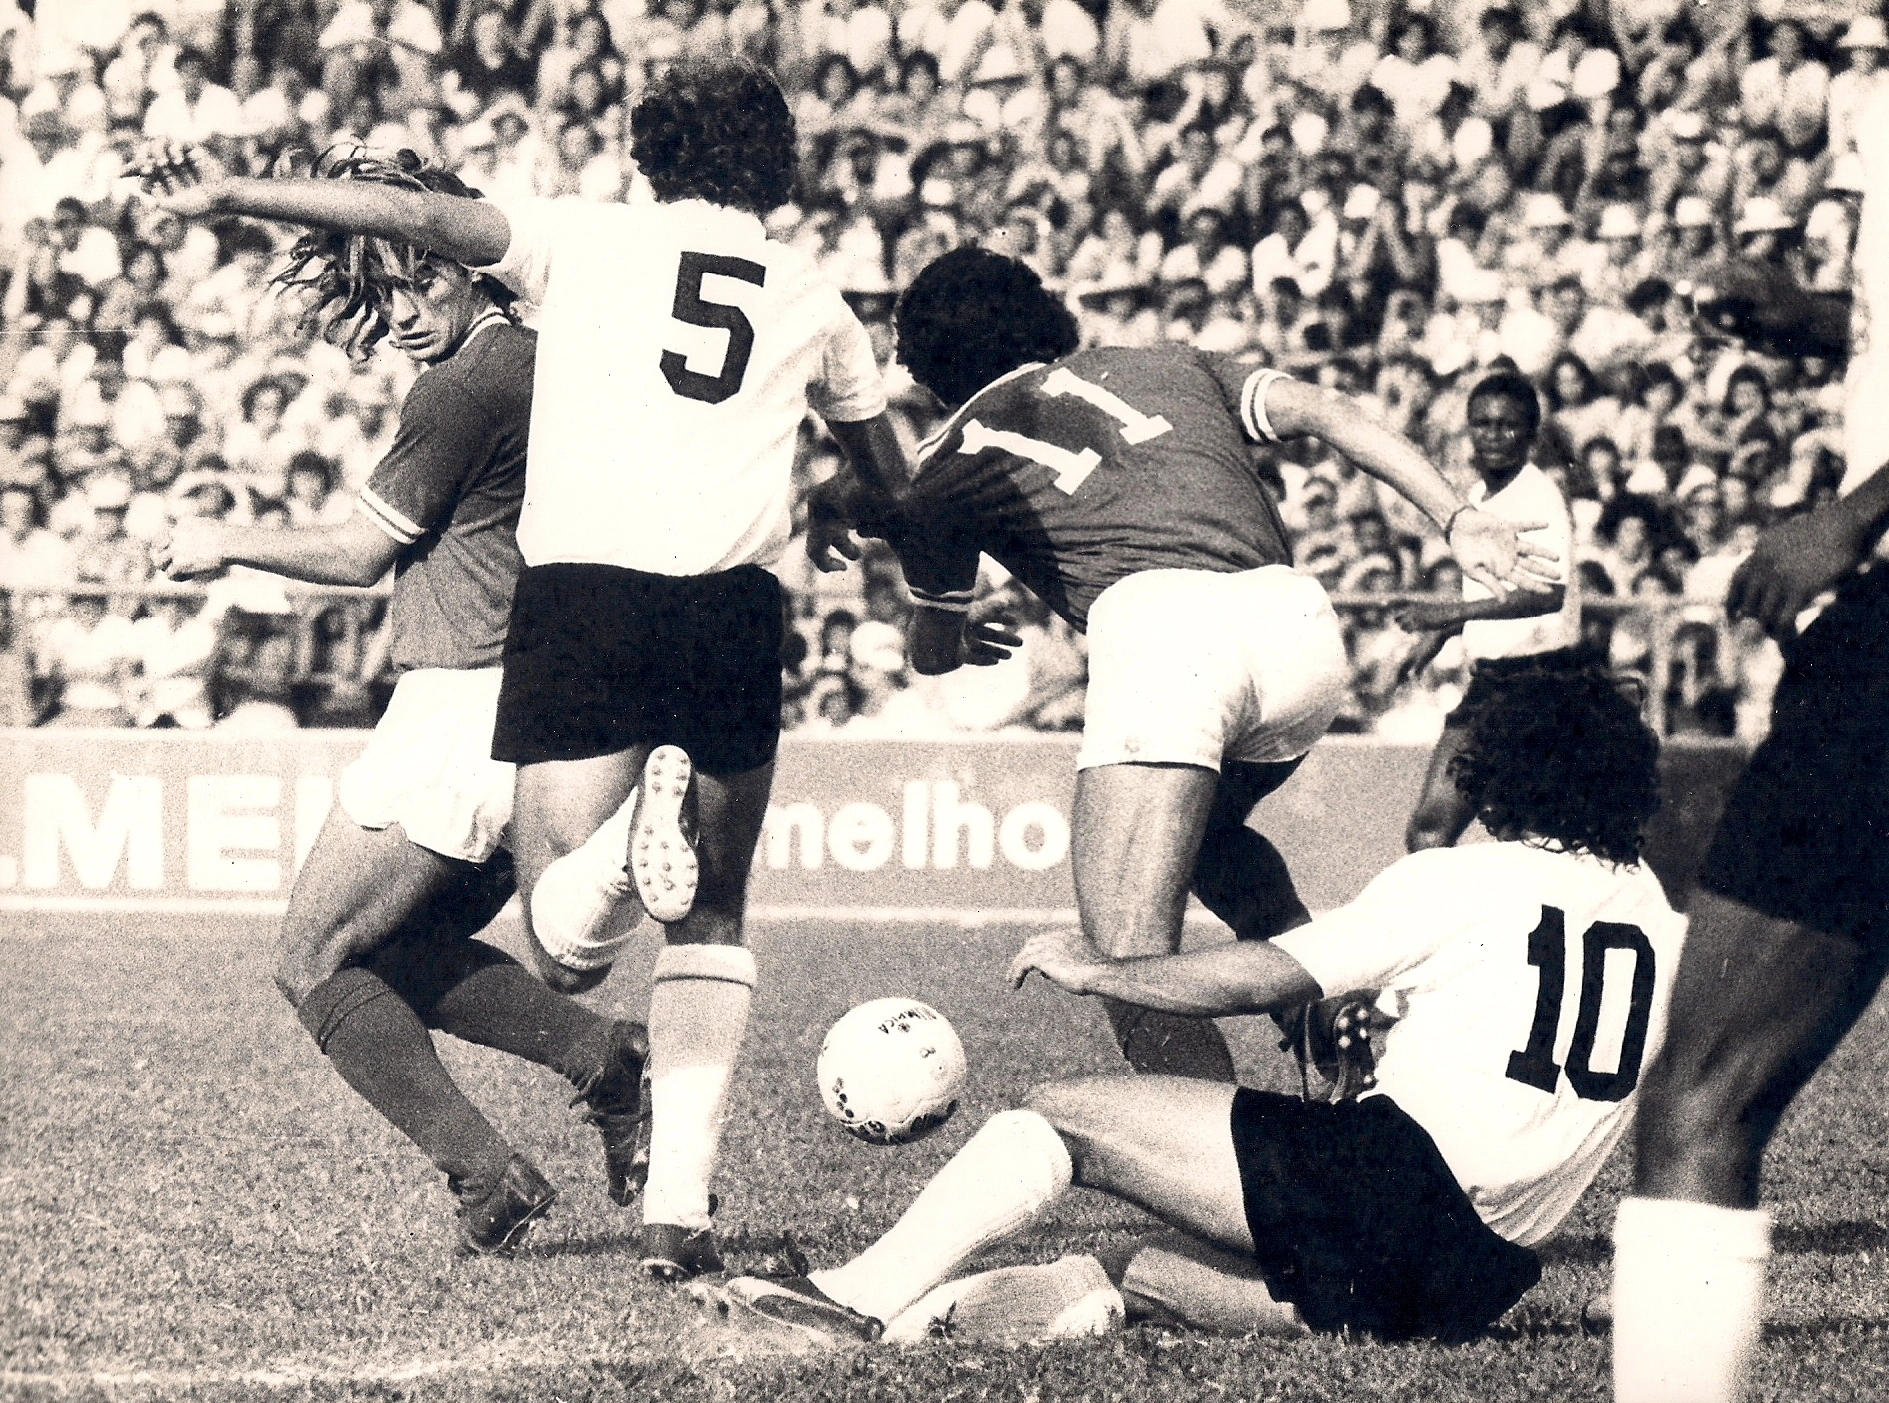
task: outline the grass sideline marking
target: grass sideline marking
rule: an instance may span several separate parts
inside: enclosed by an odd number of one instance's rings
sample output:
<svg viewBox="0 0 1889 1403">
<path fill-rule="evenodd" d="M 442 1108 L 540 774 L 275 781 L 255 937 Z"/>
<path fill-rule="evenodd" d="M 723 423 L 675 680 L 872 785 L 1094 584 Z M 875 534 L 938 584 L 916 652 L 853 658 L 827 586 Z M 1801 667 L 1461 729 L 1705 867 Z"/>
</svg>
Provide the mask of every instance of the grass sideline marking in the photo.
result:
<svg viewBox="0 0 1889 1403">
<path fill-rule="evenodd" d="M 207 1386 L 246 1386 L 287 1389 L 316 1384 L 398 1384 L 477 1370 L 564 1367 L 574 1362 L 568 1355 L 521 1351 L 500 1344 L 467 1356 L 415 1359 L 393 1364 L 327 1367 L 289 1363 L 254 1369 L 161 1369 L 29 1371 L 0 1369 L 0 1388 L 42 1387 L 63 1391 L 78 1388 L 156 1388 L 179 1389 Z"/>
</svg>

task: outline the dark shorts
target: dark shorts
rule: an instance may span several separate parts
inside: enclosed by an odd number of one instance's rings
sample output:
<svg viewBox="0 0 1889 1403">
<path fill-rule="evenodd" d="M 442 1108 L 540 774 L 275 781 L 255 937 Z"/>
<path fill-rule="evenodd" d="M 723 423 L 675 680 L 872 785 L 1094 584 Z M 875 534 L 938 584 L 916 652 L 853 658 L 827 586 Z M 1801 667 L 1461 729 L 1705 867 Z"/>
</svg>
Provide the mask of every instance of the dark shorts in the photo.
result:
<svg viewBox="0 0 1889 1403">
<path fill-rule="evenodd" d="M 1518 656 L 1481 659 L 1474 662 L 1462 700 L 1445 718 L 1445 728 L 1465 729 L 1477 709 L 1487 704 L 1507 680 L 1519 674 L 1531 674 L 1543 671 L 1575 670 L 1590 664 L 1596 656 L 1592 651 L 1581 647 L 1571 647 Z"/>
<path fill-rule="evenodd" d="M 773 760 L 778 744 L 781 702 L 782 592 L 776 577 L 755 565 L 697 577 L 671 577 L 594 564 L 553 564 L 525 569 L 517 586 L 505 648 L 492 752 L 495 759 L 521 764 L 591 758 L 646 744 L 679 744 L 703 773 L 726 775 L 754 769 Z"/>
<path fill-rule="evenodd" d="M 1385 1095 L 1335 1104 L 1313 1103 L 1243 1088 L 1234 1095 L 1232 1131 L 1256 1260 L 1275 1299 L 1295 1304 L 1311 1329 L 1332 1332 L 1349 1329 L 1387 1340 L 1418 1338 L 1458 1341 L 1474 1337 L 1500 1318 L 1540 1277 L 1535 1253 L 1505 1240 L 1482 1222 L 1426 1132 Z"/>
<path fill-rule="evenodd" d="M 1786 666 L 1775 697 L 1770 730 L 1730 795 L 1700 878 L 1705 888 L 1768 915 L 1859 940 L 1889 939 L 1889 683 L 1889 568 L 1880 565 L 1843 583 L 1835 600 L 1786 651 Z"/>
</svg>

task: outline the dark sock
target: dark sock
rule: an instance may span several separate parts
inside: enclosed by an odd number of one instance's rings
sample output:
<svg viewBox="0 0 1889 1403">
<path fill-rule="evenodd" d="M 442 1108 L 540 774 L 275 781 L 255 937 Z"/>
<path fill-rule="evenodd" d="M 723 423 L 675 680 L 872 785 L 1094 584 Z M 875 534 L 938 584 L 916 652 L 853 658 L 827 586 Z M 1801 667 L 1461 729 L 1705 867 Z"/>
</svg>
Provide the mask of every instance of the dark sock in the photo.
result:
<svg viewBox="0 0 1889 1403">
<path fill-rule="evenodd" d="M 1129 1004 L 1105 997 L 1102 1001 L 1120 1049 L 1133 1070 L 1141 1074 L 1182 1076 L 1228 1084 L 1237 1080 L 1229 1045 L 1212 1019 L 1182 1016 Z"/>
<path fill-rule="evenodd" d="M 465 1197 L 482 1197 L 497 1181 L 514 1151 L 452 1080 L 439 1060 L 430 1035 L 416 1013 L 378 975 L 359 967 L 342 968 L 308 995 L 297 1015 L 345 1082 L 420 1148 Z"/>
<path fill-rule="evenodd" d="M 478 940 L 460 940 L 446 944 L 418 940 L 395 942 L 372 957 L 367 966 L 407 1000 L 424 1025 L 557 1071 L 580 1090 L 589 1087 L 611 1054 L 614 1021 L 551 989 L 503 951 Z"/>
</svg>

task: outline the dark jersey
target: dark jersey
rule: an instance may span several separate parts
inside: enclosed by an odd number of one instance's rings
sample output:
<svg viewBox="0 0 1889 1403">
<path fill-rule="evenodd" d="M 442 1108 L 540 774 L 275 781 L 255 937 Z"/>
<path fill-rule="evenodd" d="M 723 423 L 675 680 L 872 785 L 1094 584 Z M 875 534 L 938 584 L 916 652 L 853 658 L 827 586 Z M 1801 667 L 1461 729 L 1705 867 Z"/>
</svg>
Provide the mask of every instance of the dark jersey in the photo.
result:
<svg viewBox="0 0 1889 1403">
<path fill-rule="evenodd" d="M 422 372 L 403 403 L 395 442 L 361 491 L 360 508 L 405 547 L 397 560 L 392 605 L 392 664 L 398 669 L 491 667 L 500 662 L 515 585 L 522 565 L 515 535 L 525 488 L 527 444 L 536 343 L 535 332 L 503 322 L 476 330 L 452 357 Z"/>
<path fill-rule="evenodd" d="M 1253 408 L 1276 373 L 1179 347 L 1094 349 L 1007 376 L 976 394 L 923 449 L 904 519 L 889 532 L 916 598 L 945 608 L 968 605 L 981 552 L 989 554 L 1079 629 L 1100 592 L 1130 574 L 1155 568 L 1233 573 L 1292 560 L 1276 504 L 1258 474 L 1247 443 L 1271 438 L 1262 413 Z"/>
</svg>

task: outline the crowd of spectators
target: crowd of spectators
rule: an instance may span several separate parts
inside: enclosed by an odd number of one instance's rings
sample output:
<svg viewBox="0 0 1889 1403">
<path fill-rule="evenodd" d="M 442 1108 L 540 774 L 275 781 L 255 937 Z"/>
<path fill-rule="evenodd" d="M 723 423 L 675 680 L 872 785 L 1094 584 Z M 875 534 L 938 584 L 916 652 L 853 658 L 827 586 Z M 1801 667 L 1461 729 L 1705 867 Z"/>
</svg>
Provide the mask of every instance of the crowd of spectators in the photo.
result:
<svg viewBox="0 0 1889 1403">
<path fill-rule="evenodd" d="M 1842 473 L 1840 366 L 1762 358 L 1697 332 L 1687 286 L 1726 253 L 1772 262 L 1814 290 L 1846 290 L 1858 211 L 1856 117 L 1889 48 L 1872 0 L 1290 0 L 491 0 L 39 0 L 36 18 L 0 3 L 0 724 L 358 725 L 385 696 L 382 599 L 302 599 L 272 578 L 239 571 L 205 591 L 153 595 L 147 543 L 175 515 L 197 513 L 295 525 L 336 519 L 388 443 L 412 368 L 385 349 L 361 365 L 308 334 L 268 280 L 290 231 L 246 221 L 190 227 L 138 200 L 126 175 L 149 140 L 191 143 L 255 174 L 338 142 L 418 151 L 485 191 L 639 199 L 625 113 L 651 72 L 681 57 L 739 51 L 773 65 L 791 96 L 803 142 L 798 196 L 771 227 L 821 260 L 875 334 L 914 442 L 934 413 L 890 359 L 895 291 L 939 251 L 977 240 L 1023 259 L 1070 299 L 1090 344 L 1180 343 L 1259 357 L 1355 395 L 1460 475 L 1466 390 L 1492 367 L 1512 364 L 1540 385 L 1546 416 L 1538 458 L 1573 500 L 1588 640 L 1649 680 L 1669 730 L 1750 737 L 1762 729 L 1778 654 L 1714 605 L 1760 529 L 1831 494 Z M 894 566 L 878 550 L 843 577 L 817 576 L 790 553 L 789 722 L 856 735 L 1080 726 L 1082 641 L 1019 593 L 1023 662 L 934 681 L 907 676 L 899 630 L 909 604 Z M 1399 678 L 1408 645 L 1386 595 L 1460 588 L 1437 533 L 1402 502 L 1311 442 L 1266 455 L 1298 556 L 1347 606 L 1357 685 L 1343 727 L 1427 740 L 1461 689 L 1462 661 L 1452 647 L 1416 680 Z M 800 470 L 818 477 L 833 453 L 810 426 Z"/>
</svg>

